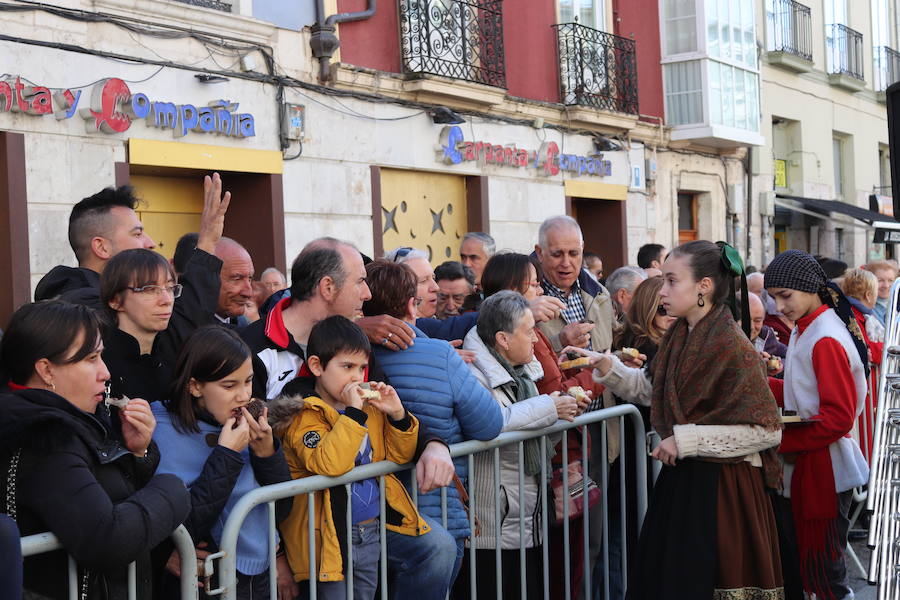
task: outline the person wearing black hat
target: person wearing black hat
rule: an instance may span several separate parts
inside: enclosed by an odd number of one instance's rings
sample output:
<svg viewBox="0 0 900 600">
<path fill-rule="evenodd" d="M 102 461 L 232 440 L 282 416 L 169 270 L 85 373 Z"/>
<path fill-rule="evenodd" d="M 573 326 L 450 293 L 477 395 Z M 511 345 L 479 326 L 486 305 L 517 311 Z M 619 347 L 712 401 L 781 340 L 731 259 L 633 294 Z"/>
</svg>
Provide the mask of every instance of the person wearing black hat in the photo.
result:
<svg viewBox="0 0 900 600">
<path fill-rule="evenodd" d="M 785 462 L 783 492 L 774 502 L 781 517 L 782 553 L 786 561 L 799 560 L 800 582 L 788 581 L 797 570 L 785 563 L 786 591 L 799 584 L 810 595 L 825 599 L 853 597 L 848 582 L 844 552 L 849 526 L 848 518 L 853 488 L 868 482 L 869 469 L 857 443 L 849 434 L 864 405 L 867 391 L 868 353 L 850 304 L 838 287 L 829 281 L 824 270 L 814 257 L 797 250 L 788 250 L 775 257 L 765 272 L 765 286 L 780 312 L 795 323 L 788 348 L 783 382 L 770 379 L 774 394 L 786 410 L 794 411 L 807 423 L 786 427 L 779 451 Z"/>
</svg>

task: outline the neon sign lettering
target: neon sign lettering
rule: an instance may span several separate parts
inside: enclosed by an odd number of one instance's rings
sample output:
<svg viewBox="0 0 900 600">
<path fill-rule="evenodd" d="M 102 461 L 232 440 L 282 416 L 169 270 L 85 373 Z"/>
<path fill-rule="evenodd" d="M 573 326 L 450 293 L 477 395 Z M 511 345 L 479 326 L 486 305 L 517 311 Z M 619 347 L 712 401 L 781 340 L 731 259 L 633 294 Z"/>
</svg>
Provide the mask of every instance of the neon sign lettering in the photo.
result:
<svg viewBox="0 0 900 600">
<path fill-rule="evenodd" d="M 147 126 L 172 130 L 175 137 L 180 138 L 192 132 L 242 138 L 255 136 L 255 122 L 253 114 L 236 112 L 240 104 L 226 100 L 216 100 L 204 106 L 152 100 L 144 93 L 132 93 L 126 82 L 118 78 L 110 78 L 97 83 L 89 93 L 89 106 L 78 109 L 82 94 L 81 90 L 57 89 L 27 84 L 19 75 L 0 78 L 0 112 L 18 112 L 35 116 L 54 115 L 57 120 L 70 119 L 78 112 L 85 121 L 86 130 L 90 133 L 97 132 L 108 134 L 122 133 L 128 130 L 136 120 L 144 120 Z"/>
<path fill-rule="evenodd" d="M 464 162 L 476 162 L 480 165 L 488 164 L 516 168 L 535 168 L 540 175 L 551 177 L 557 175 L 562 171 L 576 176 L 589 175 L 603 177 L 612 175 L 612 164 L 610 160 L 604 160 L 602 154 L 587 156 L 561 153 L 556 142 L 544 142 L 537 151 L 521 149 L 513 145 L 498 145 L 482 141 L 465 141 L 462 129 L 457 126 L 447 126 L 441 132 L 438 160 L 447 164 L 460 164 Z"/>
</svg>

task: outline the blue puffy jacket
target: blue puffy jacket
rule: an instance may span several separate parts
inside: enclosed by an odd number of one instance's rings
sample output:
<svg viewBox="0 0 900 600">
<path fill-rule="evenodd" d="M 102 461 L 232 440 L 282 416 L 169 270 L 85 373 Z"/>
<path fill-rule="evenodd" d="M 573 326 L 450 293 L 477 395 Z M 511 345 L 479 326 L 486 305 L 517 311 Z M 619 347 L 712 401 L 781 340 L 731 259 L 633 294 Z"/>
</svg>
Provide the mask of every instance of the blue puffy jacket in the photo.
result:
<svg viewBox="0 0 900 600">
<path fill-rule="evenodd" d="M 446 341 L 428 338 L 422 331 L 414 327 L 416 337 L 414 345 L 403 351 L 394 352 L 379 346 L 373 347 L 377 360 L 407 409 L 434 433 L 450 444 L 472 439 L 490 441 L 502 431 L 503 419 L 499 406 L 488 390 L 484 388 L 452 347 Z M 470 533 L 467 515 L 454 486 L 447 487 L 447 530 L 456 538 L 468 537 Z M 418 497 L 418 505 L 421 513 L 440 521 L 441 517 L 441 495 L 439 489 Z M 454 459 L 456 472 L 465 484 L 468 473 L 468 463 L 465 457 Z M 409 478 L 405 478 L 407 486 L 415 484 Z"/>
</svg>

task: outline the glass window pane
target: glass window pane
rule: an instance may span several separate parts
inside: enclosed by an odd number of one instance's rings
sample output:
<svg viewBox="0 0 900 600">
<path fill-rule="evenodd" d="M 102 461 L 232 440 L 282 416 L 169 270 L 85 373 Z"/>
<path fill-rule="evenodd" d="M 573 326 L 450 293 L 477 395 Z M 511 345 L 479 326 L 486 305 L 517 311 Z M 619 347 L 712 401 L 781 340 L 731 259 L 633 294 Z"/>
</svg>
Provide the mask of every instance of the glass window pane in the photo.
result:
<svg viewBox="0 0 900 600">
<path fill-rule="evenodd" d="M 665 5 L 666 47 L 666 55 L 669 55 L 697 51 L 696 27 L 695 0 L 666 0 Z"/>
<path fill-rule="evenodd" d="M 713 57 L 717 57 L 721 56 L 720 42 L 719 37 L 719 29 L 718 25 L 719 21 L 718 4 L 714 1 L 706 4 L 706 12 L 707 48 L 708 54 Z"/>
<path fill-rule="evenodd" d="M 688 62 L 675 63 L 664 65 L 664 78 L 666 109 L 666 120 L 669 125 L 677 125 L 702 122 L 703 107 L 702 86 L 700 66 L 700 61 L 686 61 Z"/>
<path fill-rule="evenodd" d="M 561 23 L 569 23 L 574 21 L 574 9 L 573 2 L 576 0 L 559 0 L 559 4 L 560 20 Z"/>
<path fill-rule="evenodd" d="M 722 104 L 722 124 L 731 127 L 735 127 L 734 118 L 733 96 L 734 94 L 734 68 L 727 65 L 721 65 L 722 81 L 722 96 L 724 100 Z"/>
<path fill-rule="evenodd" d="M 755 73 L 745 72 L 746 88 L 746 97 L 748 125 L 747 129 L 751 131 L 758 132 L 760 123 L 759 106 L 758 77 Z"/>
<path fill-rule="evenodd" d="M 710 106 L 710 122 L 714 124 L 722 124 L 722 106 L 723 97 L 721 85 L 721 64 L 716 61 L 709 61 L 709 78 L 710 96 L 709 100 Z"/>
<path fill-rule="evenodd" d="M 748 129 L 747 124 L 747 113 L 745 81 L 744 72 L 734 69 L 735 73 L 734 84 L 735 84 L 733 97 L 734 111 L 734 126 L 743 129 Z"/>
<path fill-rule="evenodd" d="M 692 194 L 679 193 L 677 197 L 679 230 L 696 230 L 693 211 L 694 198 Z"/>
</svg>

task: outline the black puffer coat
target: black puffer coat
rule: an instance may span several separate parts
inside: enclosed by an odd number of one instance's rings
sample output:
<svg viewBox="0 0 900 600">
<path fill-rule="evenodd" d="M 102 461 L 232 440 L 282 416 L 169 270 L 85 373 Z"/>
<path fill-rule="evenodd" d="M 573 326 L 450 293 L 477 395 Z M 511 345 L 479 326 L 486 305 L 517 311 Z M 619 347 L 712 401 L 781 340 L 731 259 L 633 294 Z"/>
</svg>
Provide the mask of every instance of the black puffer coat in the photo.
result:
<svg viewBox="0 0 900 600">
<path fill-rule="evenodd" d="M 138 459 L 114 436 L 104 405 L 98 406 L 96 416 L 83 412 L 63 398 L 49 391 L 28 389 L 4 393 L 0 398 L 0 483 L 2 511 L 8 511 L 6 497 L 14 497 L 16 517 L 22 536 L 51 530 L 79 565 L 79 586 L 87 585 L 87 598 L 94 600 L 124 600 L 127 596 L 127 564 L 136 560 L 138 598 L 151 598 L 150 549 L 168 536 L 186 517 L 190 509 L 189 495 L 182 482 L 172 475 L 153 476 L 160 457 L 157 448 L 152 443 L 146 458 Z M 51 598 L 67 598 L 67 561 L 65 552 L 59 551 L 25 559 L 25 590 Z M 9 466 L 18 452 L 18 468 Z M 16 490 L 7 495 L 12 483 Z"/>
</svg>

